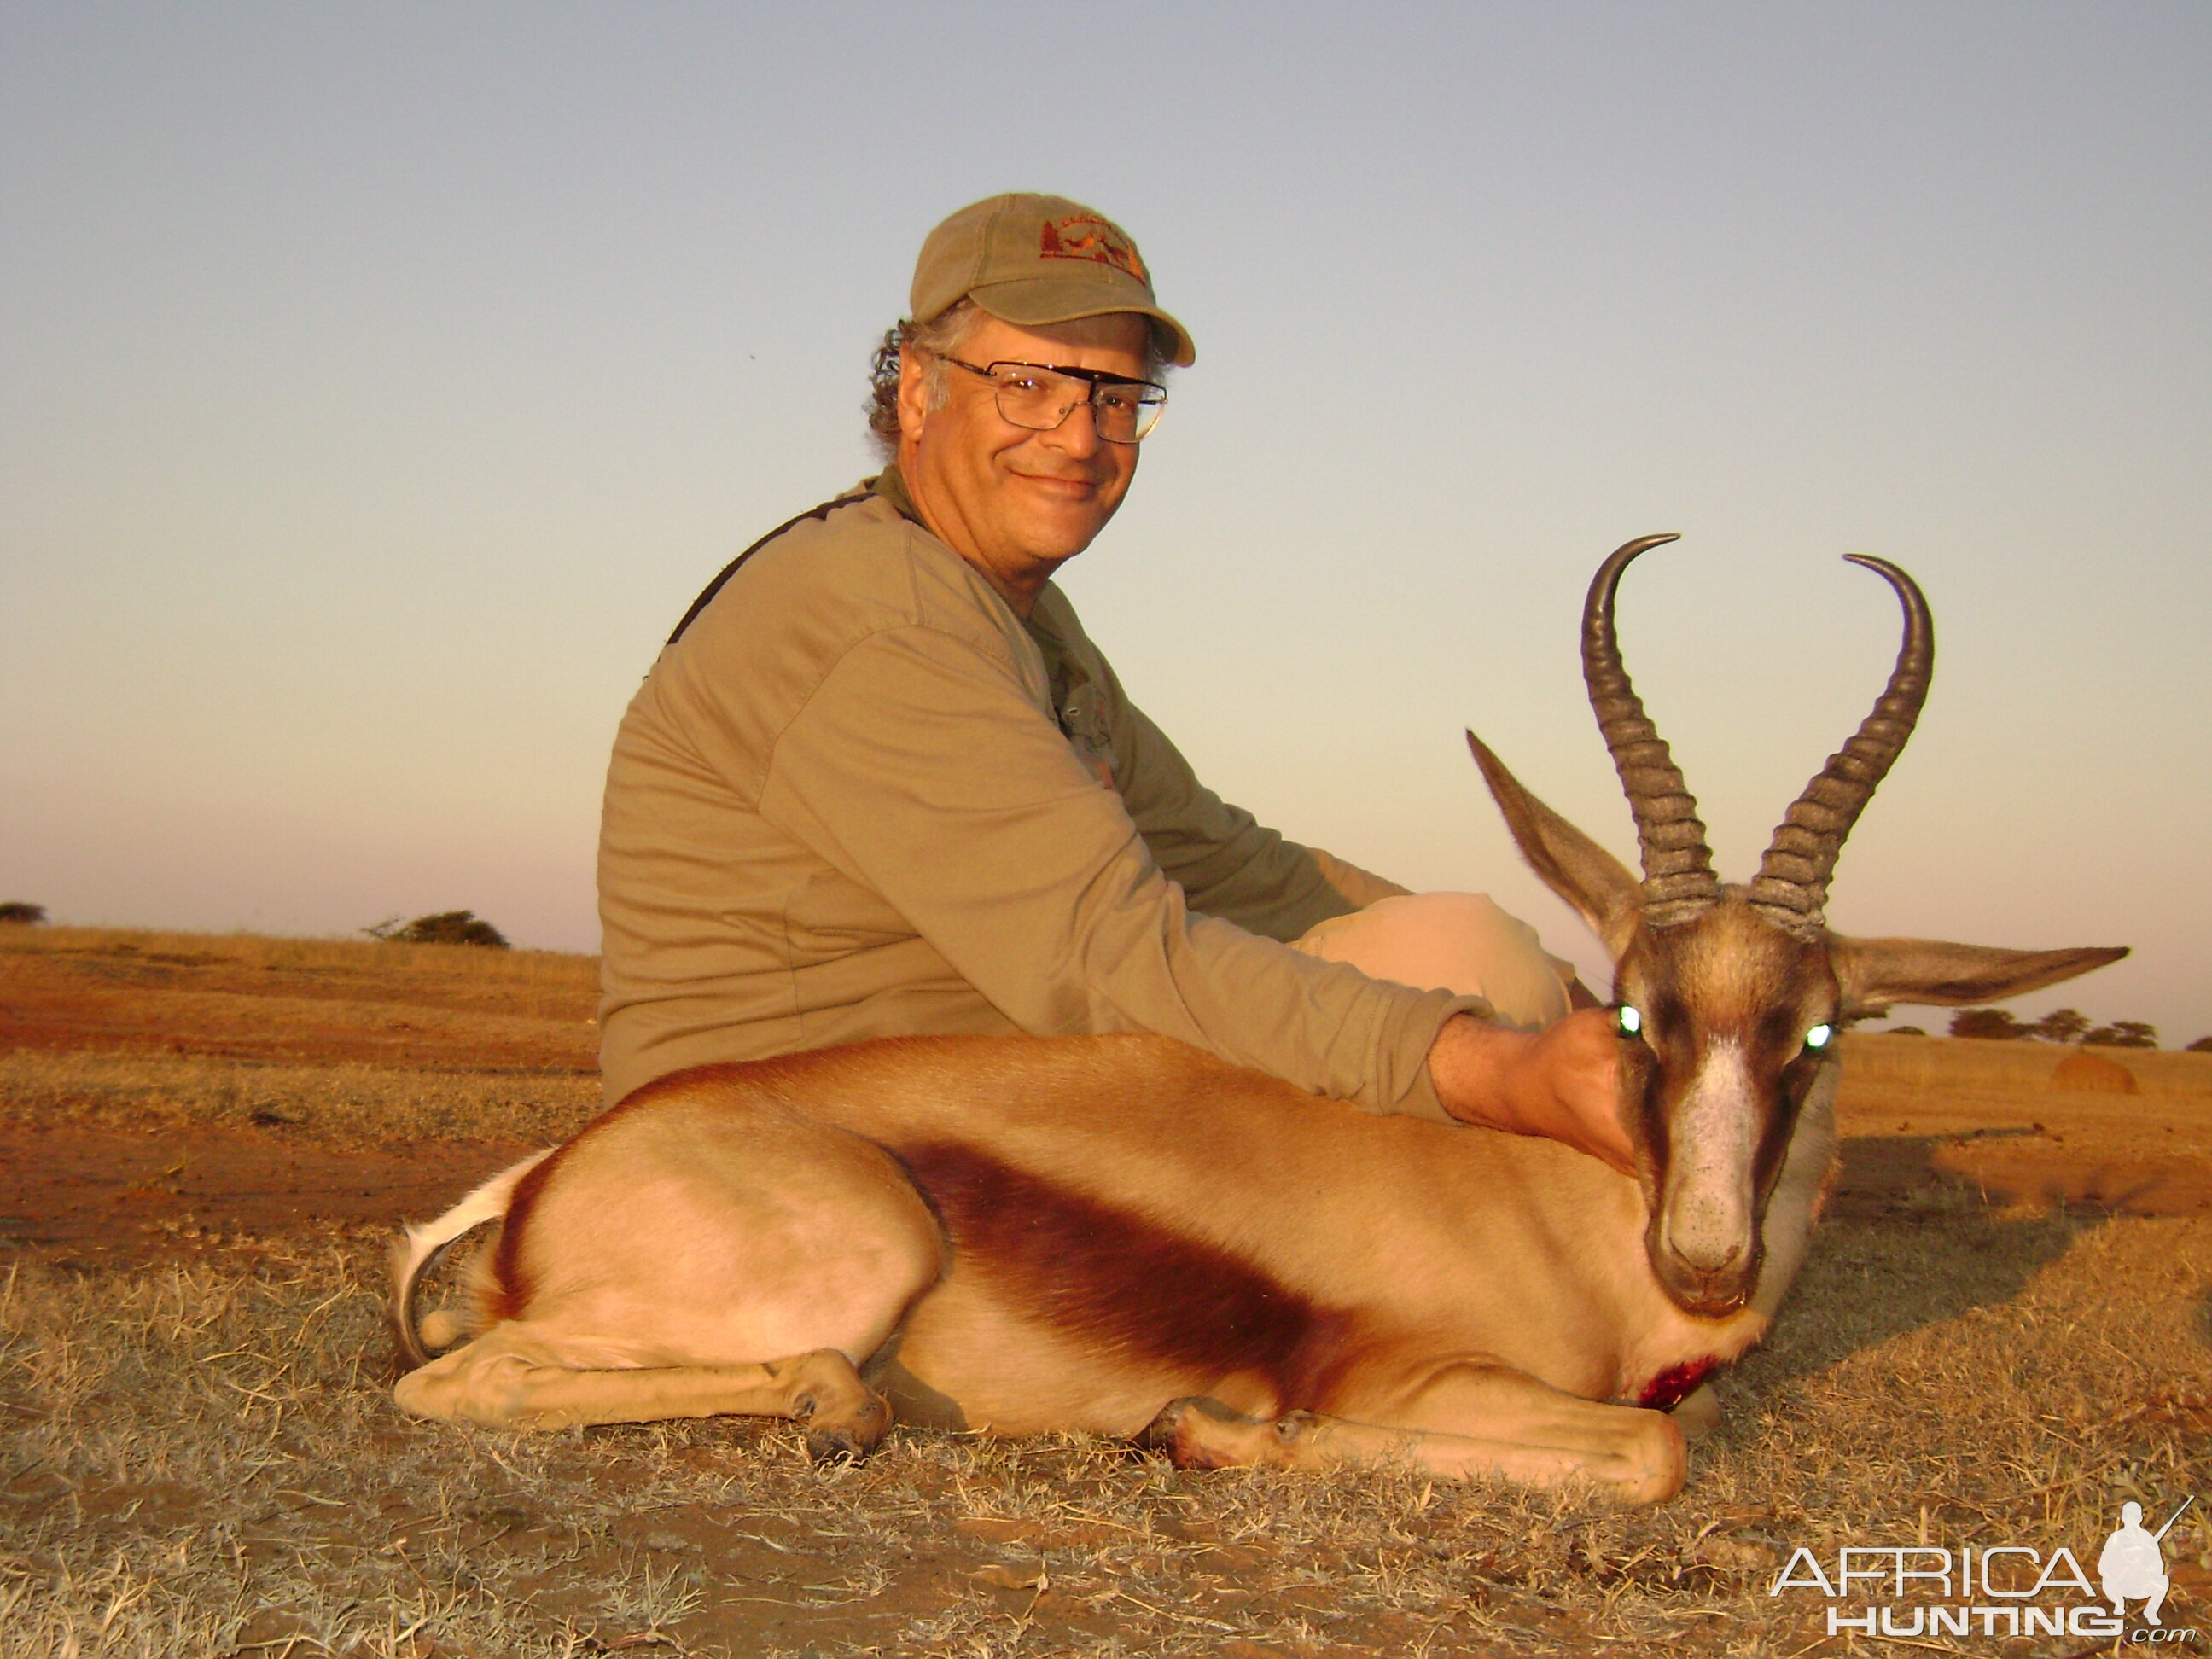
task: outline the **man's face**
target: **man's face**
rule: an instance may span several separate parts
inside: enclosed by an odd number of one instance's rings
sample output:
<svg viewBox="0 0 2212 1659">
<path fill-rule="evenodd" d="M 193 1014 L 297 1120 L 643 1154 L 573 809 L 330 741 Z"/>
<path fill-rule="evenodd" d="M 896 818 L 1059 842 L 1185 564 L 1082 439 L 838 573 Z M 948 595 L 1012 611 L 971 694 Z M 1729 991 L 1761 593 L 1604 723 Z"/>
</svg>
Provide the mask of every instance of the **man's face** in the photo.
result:
<svg viewBox="0 0 2212 1659">
<path fill-rule="evenodd" d="M 1139 446 L 1103 442 L 1097 434 L 1091 409 L 1080 404 L 1052 432 L 1014 426 L 998 415 L 992 383 L 953 366 L 945 368 L 949 398 L 942 408 L 928 408 L 925 357 L 911 353 L 902 368 L 899 467 L 915 505 L 932 530 L 982 574 L 1024 616 L 1054 568 L 1088 545 L 1115 512 L 1135 472 Z M 980 368 L 1002 360 L 1093 369 L 1133 380 L 1143 379 L 1149 322 L 1136 313 L 1117 313 L 1064 324 L 1019 327 L 986 315 L 957 351 L 960 360 Z"/>
</svg>

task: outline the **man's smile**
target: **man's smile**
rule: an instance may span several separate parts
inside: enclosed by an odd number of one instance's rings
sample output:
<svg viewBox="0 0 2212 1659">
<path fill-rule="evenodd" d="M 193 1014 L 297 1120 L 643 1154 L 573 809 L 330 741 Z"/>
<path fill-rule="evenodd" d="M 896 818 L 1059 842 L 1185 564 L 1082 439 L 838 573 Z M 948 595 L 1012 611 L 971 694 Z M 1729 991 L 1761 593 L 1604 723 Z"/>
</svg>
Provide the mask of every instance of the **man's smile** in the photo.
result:
<svg viewBox="0 0 2212 1659">
<path fill-rule="evenodd" d="M 1011 466 L 1007 471 L 1014 477 L 1052 492 L 1064 494 L 1073 498 L 1085 498 L 1097 493 L 1106 481 L 1080 475 L 1072 476 L 1037 472 Z"/>
</svg>

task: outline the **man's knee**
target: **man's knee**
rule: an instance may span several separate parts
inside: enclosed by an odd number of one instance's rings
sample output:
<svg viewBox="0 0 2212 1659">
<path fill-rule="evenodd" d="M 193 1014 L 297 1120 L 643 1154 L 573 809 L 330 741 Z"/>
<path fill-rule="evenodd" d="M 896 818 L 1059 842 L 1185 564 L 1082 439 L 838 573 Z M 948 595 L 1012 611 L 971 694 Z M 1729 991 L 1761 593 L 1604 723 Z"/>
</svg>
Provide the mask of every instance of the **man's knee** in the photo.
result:
<svg viewBox="0 0 2212 1659">
<path fill-rule="evenodd" d="M 1297 948 L 1324 959 L 1346 963 L 1370 975 L 1424 988 L 1439 988 L 1487 999 L 1503 1021 L 1524 1028 L 1535 1029 L 1565 1017 L 1570 1006 L 1566 988 L 1574 968 L 1544 951 L 1534 929 L 1498 906 L 1486 894 L 1435 892 L 1388 897 L 1360 911 L 1320 924 L 1296 943 Z"/>
</svg>

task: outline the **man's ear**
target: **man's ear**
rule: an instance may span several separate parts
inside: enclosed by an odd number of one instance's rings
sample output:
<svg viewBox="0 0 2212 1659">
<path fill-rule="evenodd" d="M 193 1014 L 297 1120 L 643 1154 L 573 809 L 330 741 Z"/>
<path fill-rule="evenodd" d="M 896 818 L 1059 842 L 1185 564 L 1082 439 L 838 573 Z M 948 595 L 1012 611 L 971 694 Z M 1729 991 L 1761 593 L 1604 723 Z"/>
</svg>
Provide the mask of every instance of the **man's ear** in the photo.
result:
<svg viewBox="0 0 2212 1659">
<path fill-rule="evenodd" d="M 1522 787 L 1487 746 L 1468 731 L 1467 740 L 1518 849 L 1537 875 L 1590 925 L 1617 963 L 1641 920 L 1642 894 L 1639 880 L 1603 848 Z"/>
<path fill-rule="evenodd" d="M 896 404 L 902 441 L 911 442 L 919 440 L 928 411 L 929 392 L 927 366 L 923 354 L 907 347 L 901 351 L 901 370 Z"/>
<path fill-rule="evenodd" d="M 1845 1017 L 1884 1013 L 1893 1003 L 1948 1006 L 1981 1005 L 2056 984 L 2114 962 L 2128 954 L 2127 947 L 2077 947 L 2045 951 L 2022 951 L 1905 939 L 1860 939 L 1830 935 L 1831 963 L 1842 993 Z"/>
</svg>

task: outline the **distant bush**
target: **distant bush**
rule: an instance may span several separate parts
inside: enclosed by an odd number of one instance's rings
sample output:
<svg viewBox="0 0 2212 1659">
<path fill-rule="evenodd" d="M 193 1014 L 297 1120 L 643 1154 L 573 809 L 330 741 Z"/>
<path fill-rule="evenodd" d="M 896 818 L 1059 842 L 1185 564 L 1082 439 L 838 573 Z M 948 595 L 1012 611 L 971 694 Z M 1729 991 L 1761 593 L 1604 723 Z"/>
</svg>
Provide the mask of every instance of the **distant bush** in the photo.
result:
<svg viewBox="0 0 2212 1659">
<path fill-rule="evenodd" d="M 2053 1042 L 2066 1043 L 2077 1042 L 2092 1028 L 2093 1021 L 2074 1008 L 2061 1008 L 2048 1012 L 2032 1025 L 2024 1028 L 2025 1032 L 2039 1039 Z"/>
<path fill-rule="evenodd" d="M 2081 1038 L 2083 1045 L 2128 1048 L 2155 1048 L 2159 1046 L 2154 1026 L 2146 1023 L 2131 1021 L 2118 1021 L 2089 1031 Z"/>
<path fill-rule="evenodd" d="M 24 902 L 0 902 L 0 925 L 36 926 L 44 923 L 48 917 L 45 906 Z"/>
<path fill-rule="evenodd" d="M 2212 1035 L 2197 1039 L 2186 1046 L 2185 1052 L 2212 1053 Z"/>
<path fill-rule="evenodd" d="M 510 949 L 510 943 L 494 925 L 476 916 L 472 910 L 462 909 L 420 916 L 403 924 L 397 916 L 362 930 L 371 937 L 388 942 L 471 945 L 500 950 Z"/>
<path fill-rule="evenodd" d="M 2021 1023 L 2010 1012 L 1998 1007 L 1964 1008 L 1953 1016 L 1949 1027 L 1950 1036 L 1987 1040 L 2039 1039 L 2057 1043 L 2078 1043 L 2094 1047 L 2154 1049 L 2159 1046 L 2154 1026 L 2142 1022 L 2119 1021 L 2093 1028 L 2093 1022 L 2076 1009 L 2056 1009 L 2035 1022 Z"/>
<path fill-rule="evenodd" d="M 1950 1036 L 1996 1041 L 2027 1036 L 2033 1028 L 2023 1026 L 2008 1010 L 1984 1007 L 1962 1009 L 1953 1016 L 1948 1029 Z"/>
<path fill-rule="evenodd" d="M 1923 1028 L 1915 1025 L 1907 1024 L 1889 1028 L 1885 1034 L 1897 1036 L 1926 1036 L 1927 1033 Z"/>
</svg>

